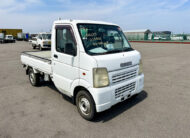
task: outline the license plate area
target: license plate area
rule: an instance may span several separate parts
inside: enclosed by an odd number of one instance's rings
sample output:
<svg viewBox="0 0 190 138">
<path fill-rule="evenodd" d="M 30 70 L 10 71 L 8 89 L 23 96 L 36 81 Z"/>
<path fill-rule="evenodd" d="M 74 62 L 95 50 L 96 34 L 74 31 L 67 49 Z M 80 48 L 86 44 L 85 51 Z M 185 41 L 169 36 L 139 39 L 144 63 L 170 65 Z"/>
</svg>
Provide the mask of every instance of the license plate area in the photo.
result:
<svg viewBox="0 0 190 138">
<path fill-rule="evenodd" d="M 136 82 L 133 82 L 129 84 L 118 88 L 115 90 L 115 99 L 117 99 L 121 98 L 122 101 L 124 98 L 124 100 L 128 98 L 129 96 L 130 98 L 131 92 L 133 92 L 135 90 Z"/>
</svg>

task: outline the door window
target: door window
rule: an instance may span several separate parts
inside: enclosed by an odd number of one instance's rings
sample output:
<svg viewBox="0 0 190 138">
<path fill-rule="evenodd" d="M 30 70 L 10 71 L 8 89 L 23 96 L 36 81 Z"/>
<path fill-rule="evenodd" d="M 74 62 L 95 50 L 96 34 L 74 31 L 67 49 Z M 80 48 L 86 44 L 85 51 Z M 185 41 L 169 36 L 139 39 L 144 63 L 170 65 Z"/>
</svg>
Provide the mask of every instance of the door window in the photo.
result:
<svg viewBox="0 0 190 138">
<path fill-rule="evenodd" d="M 39 39 L 42 39 L 42 35 L 40 33 L 38 36 Z"/>
<path fill-rule="evenodd" d="M 73 49 L 76 53 L 76 45 L 72 30 L 71 29 L 70 27 L 62 28 L 60 27 L 56 29 L 56 51 L 59 52 L 71 55 L 72 52 L 73 54 Z"/>
</svg>

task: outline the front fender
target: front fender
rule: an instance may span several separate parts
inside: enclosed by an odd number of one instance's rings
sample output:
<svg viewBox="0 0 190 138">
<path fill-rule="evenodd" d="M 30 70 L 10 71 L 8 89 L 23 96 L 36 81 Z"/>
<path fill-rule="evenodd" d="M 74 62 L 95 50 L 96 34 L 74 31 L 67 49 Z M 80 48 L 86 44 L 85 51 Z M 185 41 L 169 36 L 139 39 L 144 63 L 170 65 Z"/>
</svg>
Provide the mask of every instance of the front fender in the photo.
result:
<svg viewBox="0 0 190 138">
<path fill-rule="evenodd" d="M 78 79 L 74 80 L 71 86 L 71 96 L 75 95 L 74 94 L 74 89 L 78 86 L 84 87 L 85 89 L 89 90 L 90 86 L 89 82 L 85 81 L 87 80 L 81 79 Z"/>
</svg>

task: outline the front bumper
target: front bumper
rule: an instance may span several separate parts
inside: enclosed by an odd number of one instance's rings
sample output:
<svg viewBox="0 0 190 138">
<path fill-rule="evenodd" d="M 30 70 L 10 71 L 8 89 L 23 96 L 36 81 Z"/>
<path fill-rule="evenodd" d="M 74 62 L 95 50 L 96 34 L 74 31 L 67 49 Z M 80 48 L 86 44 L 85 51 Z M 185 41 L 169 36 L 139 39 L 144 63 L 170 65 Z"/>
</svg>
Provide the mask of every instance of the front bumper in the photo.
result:
<svg viewBox="0 0 190 138">
<path fill-rule="evenodd" d="M 42 48 L 51 48 L 51 45 L 43 45 Z"/>
<path fill-rule="evenodd" d="M 110 108 L 114 105 L 127 99 L 134 95 L 139 93 L 143 90 L 144 86 L 144 74 L 142 74 L 131 80 L 123 82 L 124 83 L 119 83 L 119 84 L 103 88 L 89 88 L 89 90 L 93 97 L 95 102 L 97 112 L 101 112 L 106 110 Z M 122 89 L 127 87 L 126 92 L 121 92 L 123 93 L 116 97 L 116 90 L 118 89 Z M 132 83 L 134 87 L 132 90 L 128 90 L 128 86 L 131 86 Z"/>
<path fill-rule="evenodd" d="M 3 41 L 6 43 L 8 43 L 15 42 L 14 38 L 13 40 L 11 39 L 7 39 Z"/>
</svg>

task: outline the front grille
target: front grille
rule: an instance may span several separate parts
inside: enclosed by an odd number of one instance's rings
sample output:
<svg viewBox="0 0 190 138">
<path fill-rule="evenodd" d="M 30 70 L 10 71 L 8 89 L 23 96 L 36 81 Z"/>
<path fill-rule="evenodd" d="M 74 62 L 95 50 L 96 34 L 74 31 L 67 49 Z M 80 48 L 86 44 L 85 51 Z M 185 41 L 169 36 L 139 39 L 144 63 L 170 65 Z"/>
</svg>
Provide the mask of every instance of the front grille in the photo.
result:
<svg viewBox="0 0 190 138">
<path fill-rule="evenodd" d="M 130 93 L 135 90 L 135 86 L 136 82 L 132 82 L 134 83 L 131 83 L 122 87 L 116 89 L 115 92 L 115 97 L 116 99 L 122 96 L 123 94 L 123 93 L 127 92 Z"/>
<path fill-rule="evenodd" d="M 137 76 L 137 70 L 134 70 L 130 71 L 124 72 L 117 74 L 113 75 L 112 78 L 112 82 L 113 84 L 121 82 L 127 80 L 134 78 Z"/>
</svg>

